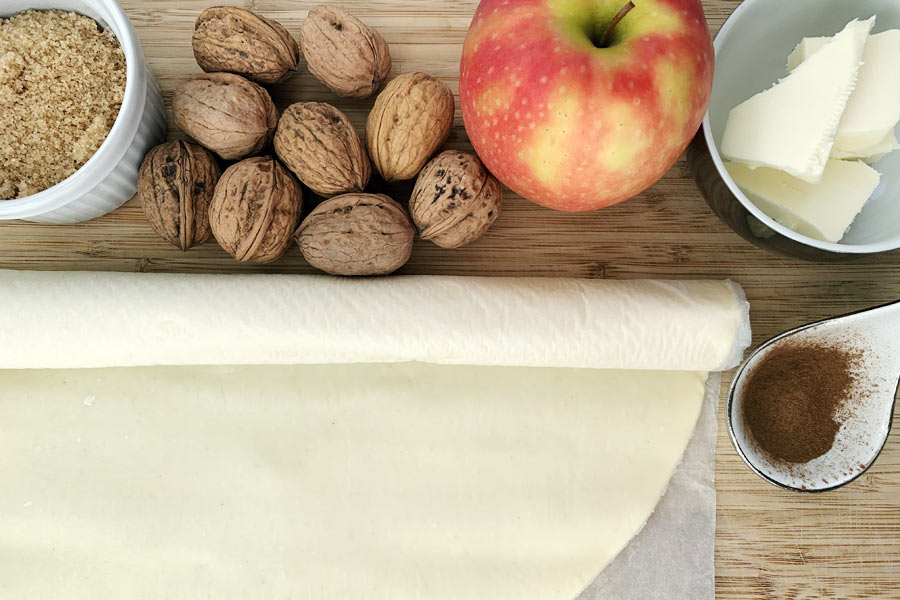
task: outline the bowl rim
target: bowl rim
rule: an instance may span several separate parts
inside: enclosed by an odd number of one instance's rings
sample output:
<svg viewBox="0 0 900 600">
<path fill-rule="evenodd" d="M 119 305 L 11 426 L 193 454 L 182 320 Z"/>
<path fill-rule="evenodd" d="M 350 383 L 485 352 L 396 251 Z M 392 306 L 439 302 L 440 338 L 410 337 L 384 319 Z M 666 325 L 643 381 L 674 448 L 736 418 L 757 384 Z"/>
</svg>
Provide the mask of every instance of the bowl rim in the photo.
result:
<svg viewBox="0 0 900 600">
<path fill-rule="evenodd" d="M 109 28 L 121 46 L 126 60 L 126 84 L 122 103 L 113 125 L 99 148 L 82 166 L 67 178 L 49 188 L 28 196 L 0 201 L 0 219 L 25 219 L 49 213 L 78 200 L 96 184 L 104 179 L 122 159 L 125 152 L 117 153 L 117 140 L 136 133 L 140 124 L 138 120 L 127 118 L 133 114 L 142 112 L 146 91 L 139 78 L 139 70 L 144 68 L 144 58 L 136 33 L 124 11 L 116 0 L 90 0 L 109 22 Z M 14 11 L 11 15 L 22 11 Z M 140 110 L 134 111 L 139 106 Z"/>
<path fill-rule="evenodd" d="M 717 172 L 735 198 L 757 219 L 777 234 L 807 246 L 834 253 L 847 254 L 874 254 L 892 251 L 900 248 L 900 238 L 895 242 L 886 242 L 859 244 L 832 243 L 816 239 L 796 232 L 779 223 L 754 204 L 743 192 L 730 176 L 721 157 L 718 147 L 712 134 L 710 113 L 707 109 L 702 126 L 702 132 Z M 763 0 L 744 0 L 726 19 L 715 36 L 713 44 L 717 57 L 720 50 L 727 42 L 732 30 L 743 14 L 751 6 Z"/>
</svg>

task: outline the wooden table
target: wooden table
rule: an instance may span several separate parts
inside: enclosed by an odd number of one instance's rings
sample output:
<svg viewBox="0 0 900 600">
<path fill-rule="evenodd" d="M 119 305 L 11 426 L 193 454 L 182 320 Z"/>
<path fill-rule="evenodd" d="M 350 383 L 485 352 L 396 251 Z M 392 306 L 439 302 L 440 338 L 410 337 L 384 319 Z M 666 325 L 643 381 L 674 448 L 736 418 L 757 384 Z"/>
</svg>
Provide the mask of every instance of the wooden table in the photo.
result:
<svg viewBox="0 0 900 600">
<path fill-rule="evenodd" d="M 836 266 L 808 264 L 775 257 L 753 247 L 726 228 L 706 206 L 690 178 L 686 163 L 681 160 L 660 183 L 628 203 L 591 214 L 569 215 L 541 209 L 520 198 L 508 197 L 501 217 L 489 235 L 469 248 L 449 252 L 419 241 L 404 273 L 602 278 L 732 278 L 743 285 L 752 304 L 756 343 L 800 324 L 900 298 L 900 252 Z M 722 425 L 718 445 L 717 597 L 723 599 L 900 598 L 900 423 L 895 422 L 895 432 L 875 467 L 859 480 L 841 490 L 823 495 L 800 495 L 778 491 L 752 474 L 736 455 Z M 205 272 L 312 272 L 296 251 L 272 266 L 256 267 L 237 264 L 213 243 L 183 254 L 155 237 L 135 200 L 124 207 L 103 219 L 75 226 L 43 226 L 21 223 L 0 224 L 0 267 L 22 269 Z M 461 46 L 477 0 L 339 0 L 343 6 L 381 31 L 392 46 L 395 73 L 422 70 L 442 78 L 455 90 Z M 120 0 L 141 36 L 147 57 L 167 96 L 178 84 L 199 71 L 191 55 L 190 36 L 194 19 L 212 0 Z M 299 99 L 336 102 L 361 129 L 371 101 L 338 101 L 305 70 L 273 94 L 281 108 Z M 244 0 L 233 2 L 282 21 L 295 35 L 311 2 L 288 0 Z M 740 0 L 704 0 L 710 26 L 715 32 Z M 450 147 L 469 147 L 459 114 Z"/>
</svg>

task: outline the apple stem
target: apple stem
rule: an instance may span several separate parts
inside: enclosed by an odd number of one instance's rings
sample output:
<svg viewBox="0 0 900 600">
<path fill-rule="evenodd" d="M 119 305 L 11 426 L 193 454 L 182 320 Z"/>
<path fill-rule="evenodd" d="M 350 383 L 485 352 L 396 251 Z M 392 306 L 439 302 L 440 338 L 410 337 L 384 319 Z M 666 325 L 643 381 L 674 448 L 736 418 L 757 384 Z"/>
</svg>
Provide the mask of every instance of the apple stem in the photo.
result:
<svg viewBox="0 0 900 600">
<path fill-rule="evenodd" d="M 609 47 L 613 33 L 615 28 L 630 11 L 636 7 L 633 1 L 629 1 L 616 15 L 606 29 L 602 39 L 601 47 L 605 48 Z"/>
</svg>

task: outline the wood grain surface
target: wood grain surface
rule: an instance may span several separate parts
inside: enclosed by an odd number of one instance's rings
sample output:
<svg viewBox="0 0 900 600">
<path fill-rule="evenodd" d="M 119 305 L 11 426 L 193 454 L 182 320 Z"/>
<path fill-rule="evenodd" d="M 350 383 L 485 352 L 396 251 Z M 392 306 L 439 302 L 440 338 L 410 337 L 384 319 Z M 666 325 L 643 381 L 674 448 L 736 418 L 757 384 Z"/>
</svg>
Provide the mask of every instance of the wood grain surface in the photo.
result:
<svg viewBox="0 0 900 600">
<path fill-rule="evenodd" d="M 743 284 L 751 301 L 755 343 L 803 323 L 900 299 L 900 252 L 840 265 L 809 264 L 771 256 L 739 238 L 715 217 L 697 192 L 683 159 L 653 188 L 625 204 L 586 215 L 557 214 L 508 195 L 503 214 L 490 234 L 467 249 L 448 251 L 420 241 L 404 273 L 609 278 L 731 278 Z M 895 419 L 894 433 L 877 464 L 865 476 L 843 489 L 823 495 L 800 495 L 779 491 L 757 478 L 739 459 L 720 424 L 717 465 L 718 490 L 717 597 L 724 599 L 810 599 L 815 598 L 900 599 L 900 425 Z M 177 272 L 311 272 L 296 250 L 274 265 L 259 267 L 238 265 L 212 243 L 184 254 L 164 244 L 151 230 L 135 200 L 105 218 L 75 226 L 44 226 L 22 223 L 0 224 L 0 268 Z M 456 91 L 461 46 L 477 0 L 335 0 L 383 33 L 392 46 L 395 74 L 419 69 L 440 77 Z M 140 35 L 150 64 L 169 99 L 176 85 L 199 71 L 191 53 L 190 38 L 194 18 L 213 0 L 120 0 Z M 280 108 L 299 100 L 330 101 L 345 110 L 360 130 L 372 101 L 337 100 L 304 69 L 291 81 L 273 90 Z M 244 0 L 233 2 L 279 20 L 296 34 L 311 2 L 292 0 Z M 736 7 L 739 0 L 704 0 L 704 5 L 713 32 Z M 469 147 L 459 114 L 449 147 Z M 402 186 L 390 190 L 399 198 L 410 191 Z"/>
</svg>

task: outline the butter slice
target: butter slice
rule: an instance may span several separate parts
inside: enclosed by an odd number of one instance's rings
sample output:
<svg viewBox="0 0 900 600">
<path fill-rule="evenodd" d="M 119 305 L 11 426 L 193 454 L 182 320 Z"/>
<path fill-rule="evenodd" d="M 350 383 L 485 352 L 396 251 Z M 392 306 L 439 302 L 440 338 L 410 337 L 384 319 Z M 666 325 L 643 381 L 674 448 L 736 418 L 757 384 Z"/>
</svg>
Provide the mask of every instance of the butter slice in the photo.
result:
<svg viewBox="0 0 900 600">
<path fill-rule="evenodd" d="M 788 70 L 792 71 L 814 53 L 826 45 L 833 38 L 829 37 L 804 37 L 801 41 L 795 48 L 789 56 L 787 63 Z"/>
<path fill-rule="evenodd" d="M 720 149 L 725 158 L 754 167 L 769 167 L 782 170 L 808 183 L 817 183 L 821 180 L 833 146 L 835 135 L 848 101 L 855 87 L 867 38 L 874 23 L 873 18 L 866 21 L 852 21 L 826 45 L 812 55 L 784 79 L 734 108 L 729 115 Z"/>
<path fill-rule="evenodd" d="M 854 160 L 863 160 L 870 164 L 878 161 L 888 154 L 900 148 L 900 145 L 893 130 L 891 130 L 883 140 L 876 145 L 856 151 L 844 151 L 835 147 L 832 151 L 831 158 Z"/>
<path fill-rule="evenodd" d="M 870 152 L 870 148 L 883 144 L 888 135 L 892 133 L 900 119 L 900 30 L 894 29 L 869 36 L 863 55 L 863 64 L 859 71 L 856 89 L 849 100 L 836 134 L 832 156 L 837 158 L 850 157 L 870 157 L 881 152 Z M 827 37 L 803 38 L 788 60 L 788 67 L 794 69 L 827 44 L 832 39 Z"/>
<path fill-rule="evenodd" d="M 820 240 L 835 243 L 841 240 L 880 183 L 880 175 L 875 169 L 859 161 L 829 160 L 820 184 L 809 184 L 780 171 L 767 168 L 751 169 L 744 164 L 728 163 L 726 167 L 734 181 L 761 210 L 786 227 L 803 235 Z"/>
</svg>

